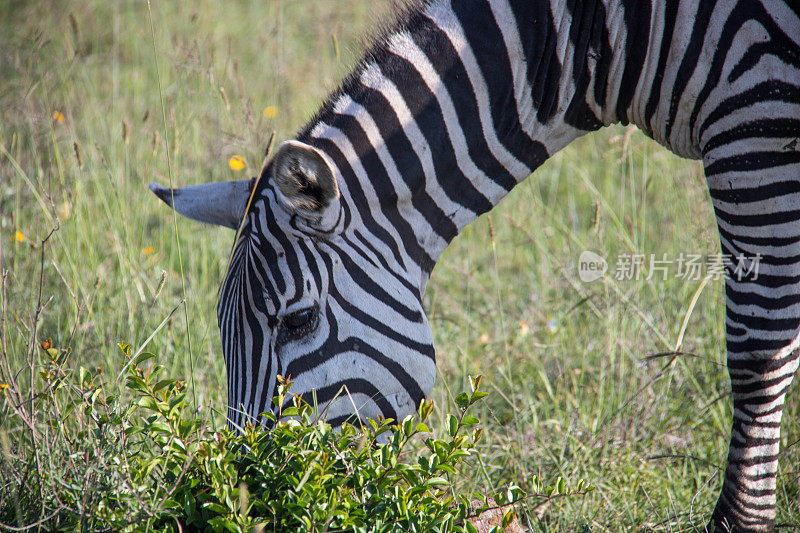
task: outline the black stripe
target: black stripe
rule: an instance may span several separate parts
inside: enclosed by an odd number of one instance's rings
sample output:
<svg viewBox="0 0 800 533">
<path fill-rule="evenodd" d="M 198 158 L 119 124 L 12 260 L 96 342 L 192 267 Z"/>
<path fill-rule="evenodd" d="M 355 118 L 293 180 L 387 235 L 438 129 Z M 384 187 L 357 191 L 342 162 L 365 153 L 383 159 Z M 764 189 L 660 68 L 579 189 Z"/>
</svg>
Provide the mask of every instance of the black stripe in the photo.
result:
<svg viewBox="0 0 800 533">
<path fill-rule="evenodd" d="M 756 353 L 764 353 L 772 351 L 777 351 L 786 347 L 789 343 L 784 340 L 771 340 L 751 338 L 739 341 L 729 339 L 725 342 L 729 352 L 740 353 L 745 353 L 749 352 Z M 733 365 L 729 357 L 728 362 L 729 368 Z M 748 369 L 751 362 L 748 362 Z"/>
<path fill-rule="evenodd" d="M 723 67 L 728 59 L 728 53 L 731 49 L 733 41 L 742 25 L 749 17 L 748 10 L 757 2 L 740 2 L 734 8 L 725 21 L 715 47 L 715 52 L 712 57 L 710 66 L 706 68 L 703 84 L 693 103 L 693 108 L 689 120 L 688 131 L 693 132 L 701 109 L 706 102 L 710 94 L 719 84 Z"/>
<path fill-rule="evenodd" d="M 514 100 L 514 93 L 512 68 L 502 35 L 487 2 L 454 2 L 452 7 L 486 82 L 495 130 L 507 149 L 521 161 L 532 171 L 541 165 L 549 156 L 545 147 L 541 142 L 531 139 L 522 127 Z"/>
<path fill-rule="evenodd" d="M 698 2 L 698 8 L 695 14 L 692 33 L 678 70 L 671 95 L 669 113 L 665 129 L 665 140 L 669 142 L 683 94 L 697 66 L 712 14 L 716 5 L 714 1 Z"/>
<path fill-rule="evenodd" d="M 792 118 L 763 118 L 737 124 L 725 131 L 716 134 L 703 143 L 701 152 L 705 155 L 719 147 L 732 142 L 752 138 L 791 138 L 800 135 L 800 119 Z"/>
<path fill-rule="evenodd" d="M 661 96 L 662 86 L 668 58 L 669 58 L 673 35 L 678 12 L 679 4 L 679 0 L 667 0 L 665 3 L 664 18 L 661 24 L 662 28 L 661 40 L 657 66 L 655 70 L 653 82 L 651 86 L 648 101 L 645 108 L 645 112 L 643 124 L 646 134 L 651 138 L 658 125 L 653 125 L 652 120 L 657 108 L 662 102 Z"/>
<path fill-rule="evenodd" d="M 800 152 L 790 151 L 777 152 L 775 151 L 760 151 L 740 154 L 729 157 L 718 159 L 707 165 L 705 169 L 708 178 L 717 174 L 736 171 L 745 172 L 751 172 L 780 166 L 791 165 L 800 163 Z"/>
<path fill-rule="evenodd" d="M 380 204 L 380 211 L 389 221 L 398 233 L 403 243 L 410 245 L 419 241 L 416 233 L 418 229 L 411 226 L 408 220 L 402 217 L 398 210 L 398 195 L 390 178 L 387 171 L 358 121 L 354 117 L 347 115 L 334 115 L 334 121 L 344 136 L 348 138 L 354 149 L 358 158 L 368 175 L 369 182 L 375 190 L 375 194 Z M 448 224 L 442 222 L 443 213 L 437 209 L 436 213 L 437 217 L 436 222 L 431 224 L 433 230 L 448 242 L 454 238 L 457 233 L 457 227 L 447 218 Z M 428 204 L 435 204 L 429 197 Z"/>
<path fill-rule="evenodd" d="M 385 56 L 379 60 L 383 73 L 397 88 L 409 109 L 425 139 L 432 154 L 436 154 L 433 160 L 436 172 L 436 179 L 440 185 L 442 191 L 452 201 L 467 208 L 477 214 L 481 214 L 490 210 L 493 206 L 486 196 L 480 191 L 475 186 L 459 167 L 455 150 L 447 133 L 441 108 L 421 77 L 412 64 L 403 58 L 387 52 Z"/>
<path fill-rule="evenodd" d="M 572 17 L 569 29 L 569 37 L 573 47 L 573 62 L 572 75 L 575 86 L 573 94 L 564 116 L 564 121 L 571 126 L 586 131 L 591 131 L 601 128 L 603 124 L 590 108 L 586 99 L 587 90 L 591 80 L 591 76 L 588 66 L 588 58 L 591 53 L 590 45 L 594 39 L 608 40 L 607 31 L 605 27 L 606 13 L 605 8 L 599 1 L 589 2 L 583 2 L 579 0 L 567 0 L 567 8 Z M 603 34 L 605 37 L 596 37 Z"/>
<path fill-rule="evenodd" d="M 293 360 L 287 368 L 287 374 L 297 377 L 327 362 L 331 357 L 325 357 L 324 353 L 341 354 L 348 352 L 353 352 L 361 356 L 367 357 L 386 369 L 391 375 L 395 377 L 408 395 L 418 404 L 425 396 L 418 383 L 397 361 L 386 356 L 373 347 L 365 343 L 363 339 L 357 339 L 349 337 L 340 342 L 337 340 L 338 334 L 334 317 L 329 316 L 328 320 L 331 329 L 328 341 L 320 349 Z"/>
<path fill-rule="evenodd" d="M 401 178 L 406 182 L 411 193 L 411 205 L 420 213 L 427 223 L 449 242 L 459 232 L 452 221 L 428 194 L 425 188 L 426 178 L 422 165 L 397 116 L 389 101 L 379 92 L 363 86 L 349 96 L 367 111 L 377 126 L 384 144 L 398 169 L 402 174 Z M 419 253 L 423 259 L 419 264 L 430 263 L 432 269 L 433 261 L 423 250 Z M 412 248 L 414 243 L 408 243 Z"/>
<path fill-rule="evenodd" d="M 533 102 L 537 112 L 537 120 L 544 125 L 555 116 L 559 99 L 560 86 L 559 81 L 562 74 L 562 68 L 556 52 L 558 37 L 549 4 L 545 2 L 531 1 L 533 2 L 510 2 L 516 21 L 523 52 L 527 60 L 527 77 Z"/>
<path fill-rule="evenodd" d="M 800 87 L 777 80 L 769 80 L 758 84 L 740 93 L 725 99 L 705 118 L 699 129 L 699 138 L 703 138 L 704 133 L 711 125 L 737 111 L 750 106 L 755 102 L 764 102 L 773 101 L 800 104 Z"/>
<path fill-rule="evenodd" d="M 355 174 L 350 167 L 344 155 L 333 141 L 323 138 L 314 138 L 313 143 L 316 147 L 324 151 L 333 161 L 339 170 L 352 197 L 352 203 L 358 212 L 365 227 L 379 240 L 389 247 L 397 263 L 407 268 L 396 242 L 390 235 L 374 218 L 369 208 L 369 204 L 366 199 Z"/>
<path fill-rule="evenodd" d="M 405 273 L 399 273 L 393 270 L 387 262 L 383 255 L 379 253 L 370 241 L 364 236 L 362 232 L 357 229 L 354 229 L 353 234 L 363 246 L 373 254 L 377 258 L 381 265 L 386 271 L 390 272 L 411 292 L 416 295 L 419 300 L 422 297 L 419 293 L 419 288 L 412 285 L 404 276 Z M 350 242 L 344 235 L 346 242 Z M 355 241 L 351 243 L 355 248 Z"/>
<path fill-rule="evenodd" d="M 480 123 L 478 104 L 466 71 L 450 41 L 442 31 L 434 26 L 417 28 L 411 32 L 411 36 L 420 50 L 429 51 L 426 56 L 444 85 L 453 104 L 458 120 L 458 126 L 465 139 L 468 150 L 469 157 L 484 174 L 508 192 L 516 185 L 517 181 L 494 156 L 489 148 Z"/>
<path fill-rule="evenodd" d="M 616 119 L 627 122 L 627 110 L 631 105 L 646 58 L 649 45 L 651 12 L 652 8 L 650 0 L 623 0 L 622 5 L 624 12 L 624 19 L 627 32 L 625 46 L 625 64 L 620 84 L 616 108 Z M 595 79 L 595 84 L 601 83 L 605 86 L 604 79 Z M 601 105 L 605 102 L 598 98 L 597 102 Z"/>
<path fill-rule="evenodd" d="M 721 237 L 732 243 L 754 246 L 790 247 L 800 245 L 800 235 L 794 235 L 770 236 L 764 237 L 740 234 L 729 232 L 722 227 L 718 227 Z"/>
<path fill-rule="evenodd" d="M 332 242 L 328 242 L 328 247 L 336 252 L 351 279 L 367 294 L 379 301 L 405 319 L 411 322 L 418 323 L 422 321 L 422 314 L 419 309 L 413 309 L 403 304 L 403 302 L 392 296 L 368 274 L 345 252 Z M 407 295 L 413 297 L 413 293 Z"/>
</svg>

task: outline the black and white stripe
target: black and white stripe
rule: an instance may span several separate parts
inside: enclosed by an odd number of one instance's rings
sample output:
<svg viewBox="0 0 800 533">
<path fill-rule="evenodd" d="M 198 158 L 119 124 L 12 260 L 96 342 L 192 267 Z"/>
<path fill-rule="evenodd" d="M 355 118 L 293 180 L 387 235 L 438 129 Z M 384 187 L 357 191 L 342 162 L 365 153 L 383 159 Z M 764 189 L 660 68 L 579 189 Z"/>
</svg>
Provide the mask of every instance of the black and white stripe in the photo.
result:
<svg viewBox="0 0 800 533">
<path fill-rule="evenodd" d="M 613 123 L 633 123 L 678 155 L 703 160 L 725 255 L 761 257 L 757 279 L 727 277 L 727 347 L 734 402 L 731 442 L 725 479 L 712 522 L 723 529 L 770 530 L 775 516 L 775 486 L 781 413 L 785 395 L 798 367 L 800 312 L 800 6 L 792 0 L 735 1 L 614 0 L 430 0 L 407 8 L 296 138 L 328 164 L 338 185 L 338 198 L 325 215 L 326 225 L 293 210 L 280 185 L 276 164 L 264 169 L 220 294 L 218 312 L 229 379 L 229 419 L 234 427 L 270 408 L 277 375 L 291 376 L 297 393 L 312 394 L 329 419 L 337 424 L 351 415 L 398 418 L 408 415 L 433 386 L 435 370 L 433 339 L 421 302 L 432 267 L 446 246 L 467 224 L 492 207 L 551 155 L 585 133 Z"/>
</svg>

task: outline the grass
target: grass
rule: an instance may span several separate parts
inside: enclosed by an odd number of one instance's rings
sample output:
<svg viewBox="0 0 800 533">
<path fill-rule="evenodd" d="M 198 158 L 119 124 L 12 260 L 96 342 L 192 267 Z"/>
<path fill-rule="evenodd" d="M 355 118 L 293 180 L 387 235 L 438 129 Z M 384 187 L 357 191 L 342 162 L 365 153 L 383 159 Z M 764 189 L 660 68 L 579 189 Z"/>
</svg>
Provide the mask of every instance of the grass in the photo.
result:
<svg viewBox="0 0 800 533">
<path fill-rule="evenodd" d="M 217 285 L 224 275 L 232 233 L 178 219 L 176 234 L 171 215 L 145 188 L 148 181 L 170 182 L 167 152 L 176 186 L 248 177 L 257 172 L 271 131 L 280 142 L 301 126 L 359 53 L 358 38 L 380 17 L 355 0 L 153 3 L 152 21 L 166 120 L 163 124 L 146 2 L 62 2 L 56 10 L 48 2 L 0 2 L 0 264 L 3 270 L 2 323 L 3 382 L 16 383 L 3 393 L 26 395 L 41 363 L 38 342 L 52 337 L 52 346 L 69 350 L 69 363 L 119 374 L 118 340 L 139 348 L 156 331 L 146 350 L 160 354 L 170 376 L 186 379 L 202 416 L 214 427 L 224 424 L 225 373 L 215 315 Z M 620 254 L 666 255 L 719 253 L 714 221 L 699 163 L 676 158 L 638 132 L 614 127 L 579 140 L 555 156 L 489 214 L 472 224 L 448 249 L 434 272 L 425 300 L 437 342 L 439 374 L 433 400 L 451 406 L 454 394 L 468 388 L 467 374 L 482 374 L 490 397 L 473 409 L 485 425 L 480 458 L 455 483 L 464 490 L 486 491 L 514 482 L 530 492 L 533 475 L 549 483 L 561 476 L 569 484 L 583 478 L 597 488 L 589 493 L 548 500 L 529 499 L 522 509 L 523 522 L 534 531 L 688 531 L 708 518 L 721 483 L 730 419 L 729 385 L 724 365 L 724 308 L 722 280 L 701 284 L 674 276 L 581 282 L 575 265 L 582 250 L 591 249 L 607 257 L 613 272 Z M 796 528 L 800 522 L 800 404 L 795 383 L 784 418 L 782 455 L 778 487 L 779 523 Z M 0 408 L 0 429 L 11 437 L 18 431 L 6 400 Z M 229 170 L 228 159 L 237 154 L 246 160 L 245 170 Z M 685 323 L 679 357 L 650 357 L 675 350 Z M 181 308 L 185 284 L 188 327 Z"/>
</svg>

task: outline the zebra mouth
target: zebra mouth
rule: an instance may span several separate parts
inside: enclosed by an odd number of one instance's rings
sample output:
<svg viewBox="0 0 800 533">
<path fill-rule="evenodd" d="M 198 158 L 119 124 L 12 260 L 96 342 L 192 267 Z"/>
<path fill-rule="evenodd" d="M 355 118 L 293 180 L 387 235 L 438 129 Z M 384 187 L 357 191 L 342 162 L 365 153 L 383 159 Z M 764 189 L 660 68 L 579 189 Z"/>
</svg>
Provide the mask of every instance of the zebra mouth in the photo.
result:
<svg viewBox="0 0 800 533">
<path fill-rule="evenodd" d="M 379 422 L 389 419 L 398 422 L 407 414 L 413 414 L 418 403 L 422 398 L 417 401 L 409 397 L 406 391 L 384 394 L 377 391 L 371 395 L 351 389 L 346 384 L 336 387 L 336 394 L 328 398 L 325 389 L 307 391 L 296 395 L 299 401 L 309 404 L 312 408 L 318 421 L 324 421 L 334 427 L 339 427 L 346 423 L 359 427 L 366 425 L 368 420 L 373 420 Z M 290 405 L 292 400 L 288 399 L 284 405 Z M 359 386 L 357 381 L 349 386 Z M 287 417 L 280 420 L 291 418 Z"/>
</svg>

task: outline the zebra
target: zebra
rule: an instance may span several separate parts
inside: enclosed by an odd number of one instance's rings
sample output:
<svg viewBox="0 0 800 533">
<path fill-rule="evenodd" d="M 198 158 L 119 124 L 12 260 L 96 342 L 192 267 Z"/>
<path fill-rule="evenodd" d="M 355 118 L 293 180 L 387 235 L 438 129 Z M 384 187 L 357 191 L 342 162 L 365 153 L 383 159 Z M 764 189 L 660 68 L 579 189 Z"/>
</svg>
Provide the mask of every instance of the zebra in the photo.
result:
<svg viewBox="0 0 800 533">
<path fill-rule="evenodd" d="M 554 153 L 582 135 L 613 123 L 632 124 L 679 156 L 702 160 L 724 255 L 760 258 L 758 276 L 726 276 L 726 347 L 734 410 L 725 476 L 707 530 L 768 531 L 774 527 L 781 413 L 798 361 L 800 329 L 800 6 L 793 0 L 729 1 L 653 0 L 418 0 L 404 7 L 310 121 L 293 138 L 282 143 L 257 178 L 172 189 L 149 184 L 158 197 L 186 217 L 239 230 L 219 296 L 217 312 L 228 377 L 228 420 L 235 429 L 270 409 L 278 375 L 291 376 L 297 393 L 314 395 L 331 425 L 339 425 L 351 416 L 402 419 L 433 389 L 436 368 L 433 335 L 421 302 L 435 262 L 454 237 L 479 215 L 488 211 Z M 332 401 L 346 389 L 347 401 Z"/>
</svg>

